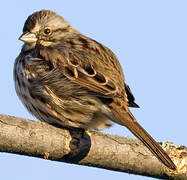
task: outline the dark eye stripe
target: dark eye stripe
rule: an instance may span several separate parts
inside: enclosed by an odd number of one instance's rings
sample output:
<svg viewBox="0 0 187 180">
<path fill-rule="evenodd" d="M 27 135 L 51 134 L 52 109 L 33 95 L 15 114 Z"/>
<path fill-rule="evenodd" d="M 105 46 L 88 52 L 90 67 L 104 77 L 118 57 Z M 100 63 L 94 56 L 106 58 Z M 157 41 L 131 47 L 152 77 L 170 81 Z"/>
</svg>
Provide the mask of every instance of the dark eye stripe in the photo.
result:
<svg viewBox="0 0 187 180">
<path fill-rule="evenodd" d="M 59 28 L 55 30 L 52 31 L 55 32 L 68 32 L 70 30 L 67 28 Z"/>
</svg>

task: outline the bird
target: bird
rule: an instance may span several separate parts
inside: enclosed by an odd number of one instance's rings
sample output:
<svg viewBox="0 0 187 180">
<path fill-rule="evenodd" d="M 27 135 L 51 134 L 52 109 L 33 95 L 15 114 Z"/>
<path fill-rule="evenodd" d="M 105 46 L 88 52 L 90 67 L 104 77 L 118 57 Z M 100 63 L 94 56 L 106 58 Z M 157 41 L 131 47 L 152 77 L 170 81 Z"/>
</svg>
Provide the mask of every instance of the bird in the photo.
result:
<svg viewBox="0 0 187 180">
<path fill-rule="evenodd" d="M 41 121 L 67 128 L 78 128 L 86 130 L 101 130 L 109 127 L 114 123 L 127 127 L 152 153 L 158 159 L 169 169 L 176 170 L 176 167 L 172 160 L 162 148 L 136 120 L 130 111 L 128 107 L 140 107 L 135 103 L 135 99 L 131 91 L 130 87 L 126 84 L 122 68 L 115 54 L 108 48 L 95 40 L 84 35 L 70 25 L 63 17 L 52 11 L 48 10 L 41 10 L 35 12 L 29 16 L 25 22 L 23 29 L 23 33 L 19 39 L 24 42 L 22 49 L 15 61 L 14 68 L 14 76 L 15 88 L 18 96 L 28 111 Z"/>
</svg>

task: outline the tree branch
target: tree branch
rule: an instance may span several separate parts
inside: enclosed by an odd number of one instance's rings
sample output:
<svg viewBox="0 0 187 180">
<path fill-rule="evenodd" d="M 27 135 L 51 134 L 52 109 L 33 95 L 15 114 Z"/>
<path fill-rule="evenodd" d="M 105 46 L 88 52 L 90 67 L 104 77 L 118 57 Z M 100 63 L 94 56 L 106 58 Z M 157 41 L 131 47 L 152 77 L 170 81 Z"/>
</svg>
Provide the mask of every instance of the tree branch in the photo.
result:
<svg viewBox="0 0 187 180">
<path fill-rule="evenodd" d="M 162 147 L 166 150 L 177 166 L 178 170 L 174 172 L 169 170 L 165 167 L 156 159 L 142 143 L 135 139 L 106 134 L 99 132 L 85 132 L 82 130 L 69 130 L 55 127 L 46 123 L 31 121 L 33 120 L 24 119 L 6 115 L 0 115 L 0 151 L 30 156 L 71 163 L 108 169 L 118 171 L 165 179 L 187 179 L 187 148 L 183 146 L 178 146 L 171 143 L 162 143 Z"/>
</svg>

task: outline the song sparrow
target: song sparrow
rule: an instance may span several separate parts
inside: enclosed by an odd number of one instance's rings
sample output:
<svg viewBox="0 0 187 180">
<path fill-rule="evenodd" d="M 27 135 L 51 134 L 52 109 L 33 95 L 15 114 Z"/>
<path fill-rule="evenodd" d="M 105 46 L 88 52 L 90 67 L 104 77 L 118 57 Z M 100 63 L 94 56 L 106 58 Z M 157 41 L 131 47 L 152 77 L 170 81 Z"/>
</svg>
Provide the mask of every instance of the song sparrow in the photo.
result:
<svg viewBox="0 0 187 180">
<path fill-rule="evenodd" d="M 111 122 L 115 122 L 126 127 L 147 146 L 154 155 L 164 164 L 169 168 L 175 170 L 176 167 L 170 158 L 160 146 L 137 122 L 127 107 L 139 107 L 135 102 L 134 96 L 125 81 L 121 66 L 116 57 L 111 50 L 94 40 L 83 35 L 76 30 L 66 21 L 62 17 L 51 11 L 43 10 L 36 12 L 29 16 L 24 25 L 23 34 L 19 39 L 25 42 L 20 54 L 15 61 L 14 70 L 14 76 L 16 92 L 27 109 L 40 120 L 53 124 L 61 125 L 65 127 L 69 127 L 100 130 L 110 126 Z"/>
</svg>

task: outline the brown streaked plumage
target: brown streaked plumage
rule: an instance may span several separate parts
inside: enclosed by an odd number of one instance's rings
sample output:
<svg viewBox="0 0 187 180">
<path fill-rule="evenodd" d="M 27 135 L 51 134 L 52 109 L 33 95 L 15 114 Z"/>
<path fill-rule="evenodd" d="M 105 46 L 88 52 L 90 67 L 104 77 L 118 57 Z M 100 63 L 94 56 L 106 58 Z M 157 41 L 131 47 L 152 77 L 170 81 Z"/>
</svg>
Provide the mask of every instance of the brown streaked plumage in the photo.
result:
<svg viewBox="0 0 187 180">
<path fill-rule="evenodd" d="M 16 92 L 28 110 L 40 120 L 53 124 L 61 125 L 65 127 L 70 127 L 88 129 L 94 129 L 98 130 L 103 129 L 111 125 L 111 122 L 115 122 L 126 127 L 147 146 L 154 155 L 164 164 L 169 168 L 175 170 L 176 167 L 169 157 L 156 141 L 139 125 L 131 113 L 128 107 L 139 107 L 136 103 L 133 95 L 128 85 L 126 84 L 121 66 L 116 57 L 111 50 L 94 40 L 83 35 L 76 30 L 60 16 L 55 13 L 50 11 L 43 10 L 33 13 L 26 21 L 23 30 L 23 34 L 19 39 L 25 42 L 20 54 L 16 60 L 14 68 L 14 76 Z"/>
</svg>

